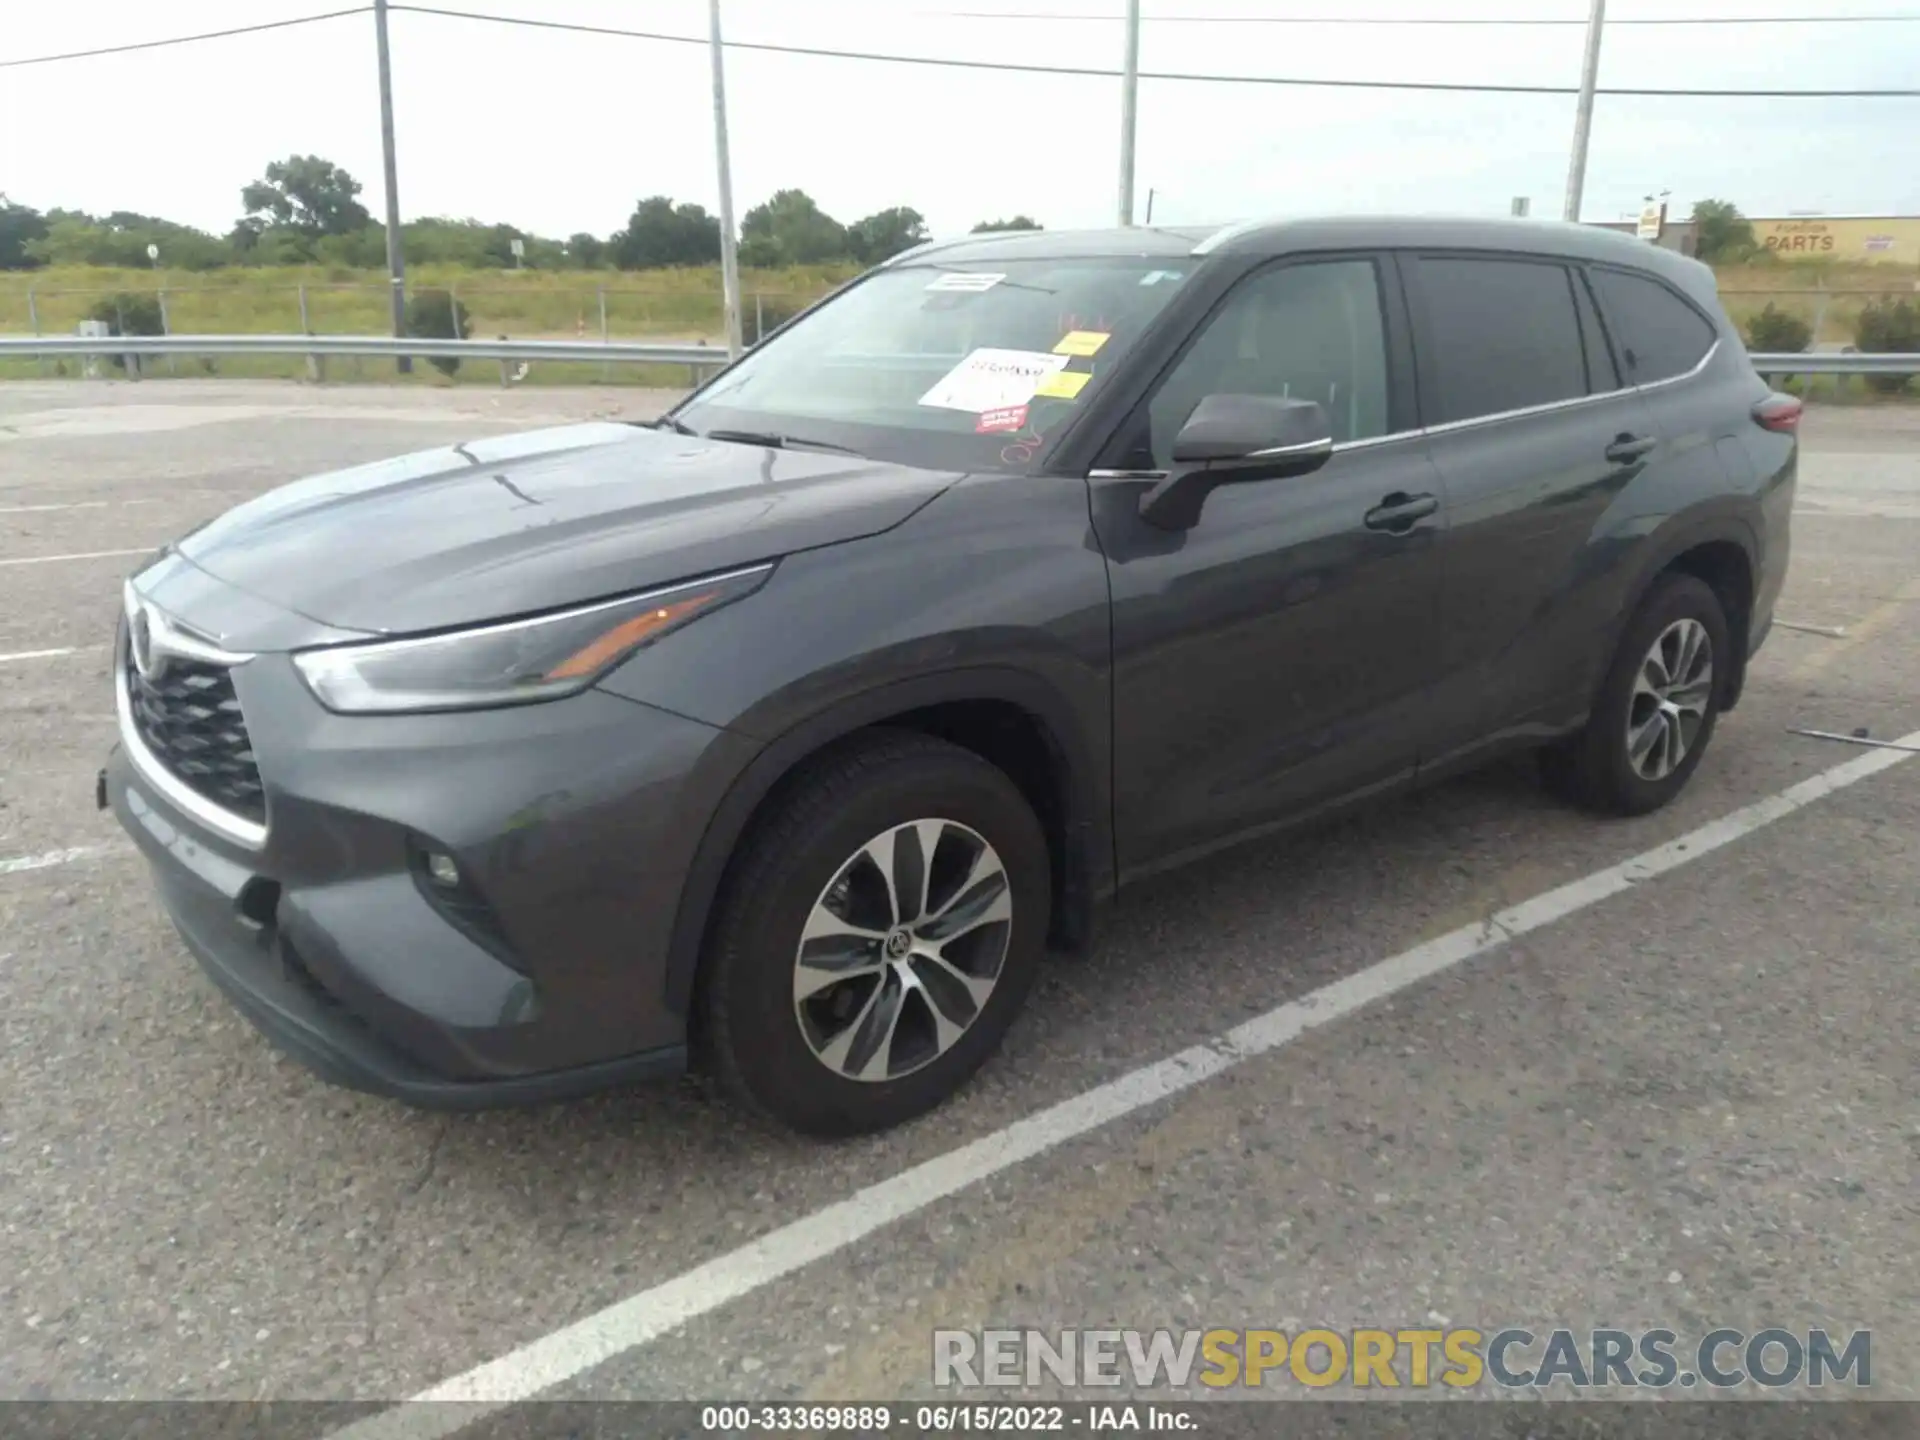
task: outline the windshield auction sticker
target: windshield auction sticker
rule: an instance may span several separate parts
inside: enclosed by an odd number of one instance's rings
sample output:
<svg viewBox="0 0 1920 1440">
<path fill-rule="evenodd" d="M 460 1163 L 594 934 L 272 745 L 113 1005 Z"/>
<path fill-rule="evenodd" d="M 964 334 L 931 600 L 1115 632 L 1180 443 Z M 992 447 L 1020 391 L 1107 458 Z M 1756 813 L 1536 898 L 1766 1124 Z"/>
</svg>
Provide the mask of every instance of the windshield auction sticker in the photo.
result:
<svg viewBox="0 0 1920 1440">
<path fill-rule="evenodd" d="M 919 405 L 959 410 L 975 414 L 1023 405 L 1030 401 L 1044 380 L 1066 366 L 1069 356 L 1021 350 L 982 348 L 973 351 L 920 398 Z"/>
<path fill-rule="evenodd" d="M 1005 273 L 983 272 L 955 272 L 943 272 L 926 287 L 930 291 L 954 291 L 976 293 L 991 289 L 1006 278 Z"/>
<path fill-rule="evenodd" d="M 1077 397 L 1091 379 L 1091 375 L 1085 372 L 1069 372 L 1065 370 L 1043 377 L 1035 391 L 1035 398 L 1073 399 Z"/>
<path fill-rule="evenodd" d="M 1110 337 L 1110 332 L 1078 330 L 1071 330 L 1054 347 L 1054 353 L 1077 357 L 1090 357 L 1098 353 Z"/>
</svg>

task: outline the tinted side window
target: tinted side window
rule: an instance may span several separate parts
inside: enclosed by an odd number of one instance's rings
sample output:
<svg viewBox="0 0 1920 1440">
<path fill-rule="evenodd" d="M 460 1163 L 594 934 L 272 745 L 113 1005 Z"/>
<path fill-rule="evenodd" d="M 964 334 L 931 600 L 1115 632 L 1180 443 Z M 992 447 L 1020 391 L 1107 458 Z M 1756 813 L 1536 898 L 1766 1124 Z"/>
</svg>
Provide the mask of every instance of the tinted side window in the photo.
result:
<svg viewBox="0 0 1920 1440">
<path fill-rule="evenodd" d="M 1662 285 L 1650 279 L 1617 271 L 1597 269 L 1590 272 L 1611 326 L 1631 383 L 1646 384 L 1688 373 L 1702 360 L 1717 338 L 1715 330 L 1697 312 Z"/>
<path fill-rule="evenodd" d="M 1148 403 L 1153 467 L 1170 468 L 1173 439 L 1200 400 L 1211 394 L 1250 394 L 1316 400 L 1327 409 L 1336 444 L 1387 433 L 1389 384 L 1383 320 L 1376 267 L 1370 260 L 1348 260 L 1286 265 L 1265 270 L 1240 281 Z"/>
<path fill-rule="evenodd" d="M 1585 352 L 1569 272 L 1560 265 L 1519 259 L 1423 258 L 1418 263 L 1428 329 L 1425 339 L 1437 385 L 1438 423 L 1461 421 L 1585 396 L 1588 392 Z"/>
</svg>

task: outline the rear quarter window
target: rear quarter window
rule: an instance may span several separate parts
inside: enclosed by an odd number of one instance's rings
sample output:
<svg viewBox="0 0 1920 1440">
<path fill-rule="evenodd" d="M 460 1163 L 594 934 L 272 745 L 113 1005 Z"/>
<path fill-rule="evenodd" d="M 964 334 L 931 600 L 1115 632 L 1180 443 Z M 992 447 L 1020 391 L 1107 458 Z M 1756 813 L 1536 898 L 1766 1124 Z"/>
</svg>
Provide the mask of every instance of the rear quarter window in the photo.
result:
<svg viewBox="0 0 1920 1440">
<path fill-rule="evenodd" d="M 1643 385 L 1688 374 L 1704 359 L 1718 337 L 1715 328 L 1692 306 L 1662 284 L 1650 278 L 1615 270 L 1593 269 L 1590 274 L 1625 369 L 1628 383 Z"/>
</svg>

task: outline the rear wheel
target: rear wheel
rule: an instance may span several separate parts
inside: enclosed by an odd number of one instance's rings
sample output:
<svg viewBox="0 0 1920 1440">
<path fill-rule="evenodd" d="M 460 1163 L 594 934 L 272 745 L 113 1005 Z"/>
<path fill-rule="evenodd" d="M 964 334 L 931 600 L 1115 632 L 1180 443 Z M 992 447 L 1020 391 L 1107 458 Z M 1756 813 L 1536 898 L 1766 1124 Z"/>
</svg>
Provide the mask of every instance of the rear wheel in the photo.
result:
<svg viewBox="0 0 1920 1440">
<path fill-rule="evenodd" d="M 1672 573 L 1658 582 L 1628 626 L 1585 729 L 1543 755 L 1543 772 L 1556 790 L 1593 810 L 1622 815 L 1644 814 L 1665 805 L 1686 785 L 1712 738 L 1733 663 L 1725 613 L 1713 589 L 1694 576 Z"/>
<path fill-rule="evenodd" d="M 969 1078 L 998 1046 L 1031 985 L 1047 931 L 1051 884 L 1047 846 L 1039 822 L 1008 776 L 967 750 L 916 734 L 875 732 L 812 765 L 752 832 L 731 875 L 702 978 L 702 1019 L 708 1060 L 735 1093 L 764 1115 L 803 1132 L 841 1136 L 894 1126 L 937 1105 Z"/>
</svg>

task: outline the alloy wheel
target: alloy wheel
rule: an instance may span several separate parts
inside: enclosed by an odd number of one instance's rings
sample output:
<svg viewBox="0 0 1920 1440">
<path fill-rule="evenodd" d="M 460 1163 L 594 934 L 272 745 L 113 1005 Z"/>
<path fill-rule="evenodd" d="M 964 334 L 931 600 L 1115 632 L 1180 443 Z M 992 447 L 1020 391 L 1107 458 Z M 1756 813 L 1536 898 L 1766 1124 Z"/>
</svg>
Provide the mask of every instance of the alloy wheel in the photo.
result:
<svg viewBox="0 0 1920 1440">
<path fill-rule="evenodd" d="M 1691 751 L 1708 714 L 1713 694 L 1714 671 L 1711 639 L 1703 623 L 1684 617 L 1664 628 L 1640 664 L 1629 703 L 1626 730 L 1627 755 L 1634 772 L 1645 781 L 1661 781 L 1673 773 Z"/>
<path fill-rule="evenodd" d="M 890 1081 L 920 1069 L 951 1049 L 985 1009 L 999 977 L 1011 937 L 1012 899 L 1007 871 L 993 847 L 972 828 L 945 819 L 919 819 L 874 836 L 840 867 L 809 912 L 795 956 L 793 991 L 796 1020 L 815 1059 L 845 1079 L 867 1082 Z"/>
</svg>

